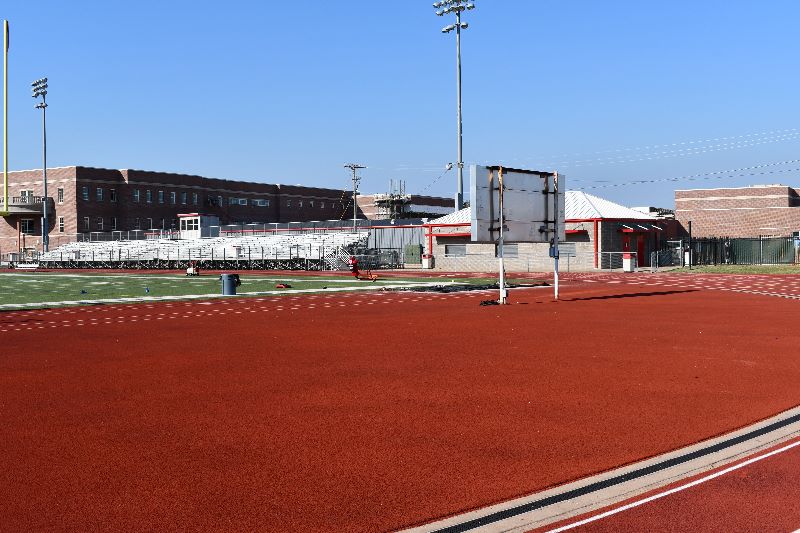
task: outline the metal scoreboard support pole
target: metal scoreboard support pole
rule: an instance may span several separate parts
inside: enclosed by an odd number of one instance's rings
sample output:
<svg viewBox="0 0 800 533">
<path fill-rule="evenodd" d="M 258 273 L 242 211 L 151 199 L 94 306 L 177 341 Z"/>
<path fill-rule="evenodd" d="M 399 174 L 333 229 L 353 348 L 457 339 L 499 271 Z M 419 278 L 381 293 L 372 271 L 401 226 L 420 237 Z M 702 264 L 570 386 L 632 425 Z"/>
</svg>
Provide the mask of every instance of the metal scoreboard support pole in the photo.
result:
<svg viewBox="0 0 800 533">
<path fill-rule="evenodd" d="M 549 255 L 555 259 L 554 271 L 555 279 L 555 299 L 559 298 L 559 240 L 565 227 L 560 219 L 564 214 L 563 192 L 566 177 L 555 172 L 518 169 L 501 166 L 471 165 L 470 170 L 471 180 L 471 194 L 470 217 L 471 223 L 470 240 L 475 243 L 495 243 L 498 262 L 500 296 L 498 303 L 503 304 L 507 303 L 508 292 L 505 274 L 505 239 L 519 243 L 538 243 L 549 248 Z"/>
<path fill-rule="evenodd" d="M 507 304 L 507 290 L 505 286 L 504 251 L 504 229 L 503 198 L 504 194 L 503 169 L 501 165 L 498 170 L 498 196 L 499 218 L 499 237 L 498 241 L 499 271 L 499 303 L 503 305 Z"/>
<path fill-rule="evenodd" d="M 554 298 L 557 302 L 559 298 L 559 254 L 558 239 L 559 197 L 559 193 L 558 172 L 555 172 L 553 180 L 554 182 L 554 205 L 553 228 L 554 233 L 553 242 L 554 274 Z"/>
</svg>

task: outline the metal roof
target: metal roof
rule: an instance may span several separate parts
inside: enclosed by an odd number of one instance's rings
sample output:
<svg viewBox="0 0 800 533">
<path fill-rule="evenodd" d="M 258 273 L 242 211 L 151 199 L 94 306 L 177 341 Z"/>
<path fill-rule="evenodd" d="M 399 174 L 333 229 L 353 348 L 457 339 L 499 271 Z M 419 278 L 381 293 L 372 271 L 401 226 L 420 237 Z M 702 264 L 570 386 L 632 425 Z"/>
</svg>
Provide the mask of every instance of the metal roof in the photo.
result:
<svg viewBox="0 0 800 533">
<path fill-rule="evenodd" d="M 657 217 L 638 211 L 582 191 L 565 191 L 565 220 L 606 219 L 651 220 L 657 220 Z M 438 224 L 470 223 L 470 209 L 466 208 L 429 222 Z"/>
<path fill-rule="evenodd" d="M 621 219 L 644 220 L 656 220 L 657 217 L 635 210 L 613 202 L 587 193 L 582 191 L 567 191 L 565 195 L 565 220 L 599 219 Z"/>
</svg>

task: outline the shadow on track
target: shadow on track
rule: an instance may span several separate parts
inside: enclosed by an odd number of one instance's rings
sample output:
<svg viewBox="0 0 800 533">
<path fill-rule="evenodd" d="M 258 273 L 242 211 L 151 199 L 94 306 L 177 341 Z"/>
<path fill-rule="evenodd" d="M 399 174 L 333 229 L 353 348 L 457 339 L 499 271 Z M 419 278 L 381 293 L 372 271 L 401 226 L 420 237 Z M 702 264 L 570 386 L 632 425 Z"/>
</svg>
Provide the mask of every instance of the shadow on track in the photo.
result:
<svg viewBox="0 0 800 533">
<path fill-rule="evenodd" d="M 564 298 L 563 301 L 576 301 L 599 300 L 614 299 L 638 297 L 665 296 L 667 295 L 697 292 L 697 289 L 687 289 L 685 290 L 675 290 L 669 291 L 649 292 L 633 293 L 617 294 L 576 298 Z"/>
</svg>

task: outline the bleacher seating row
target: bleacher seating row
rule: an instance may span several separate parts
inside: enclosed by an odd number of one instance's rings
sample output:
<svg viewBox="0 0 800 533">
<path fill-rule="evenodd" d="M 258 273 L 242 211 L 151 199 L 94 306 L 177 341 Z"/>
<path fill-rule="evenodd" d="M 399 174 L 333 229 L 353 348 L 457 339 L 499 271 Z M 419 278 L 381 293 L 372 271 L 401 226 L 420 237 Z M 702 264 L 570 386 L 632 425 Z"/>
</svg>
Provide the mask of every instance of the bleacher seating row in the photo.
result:
<svg viewBox="0 0 800 533">
<path fill-rule="evenodd" d="M 288 260 L 301 259 L 318 261 L 340 256 L 343 250 L 366 241 L 367 233 L 338 231 L 328 233 L 276 234 L 179 240 L 162 239 L 89 242 L 72 242 L 39 255 L 39 262 L 47 264 L 62 263 L 104 263 L 168 261 L 200 261 L 259 260 Z"/>
</svg>

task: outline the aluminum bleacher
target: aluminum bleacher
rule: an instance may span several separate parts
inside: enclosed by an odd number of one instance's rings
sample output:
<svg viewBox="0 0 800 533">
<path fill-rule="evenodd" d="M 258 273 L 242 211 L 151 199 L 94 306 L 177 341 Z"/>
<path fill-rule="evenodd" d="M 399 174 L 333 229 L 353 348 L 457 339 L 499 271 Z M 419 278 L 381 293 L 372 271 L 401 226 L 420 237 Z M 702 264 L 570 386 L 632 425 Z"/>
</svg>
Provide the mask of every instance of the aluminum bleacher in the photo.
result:
<svg viewBox="0 0 800 533">
<path fill-rule="evenodd" d="M 344 258 L 356 248 L 363 247 L 369 235 L 364 231 L 334 231 L 328 233 L 320 232 L 297 234 L 269 234 L 242 236 L 226 236 L 184 240 L 176 239 L 120 240 L 92 242 L 72 242 L 39 255 L 40 266 L 48 268 L 184 268 L 193 262 L 205 269 L 227 268 L 328 270 L 341 268 Z"/>
</svg>

